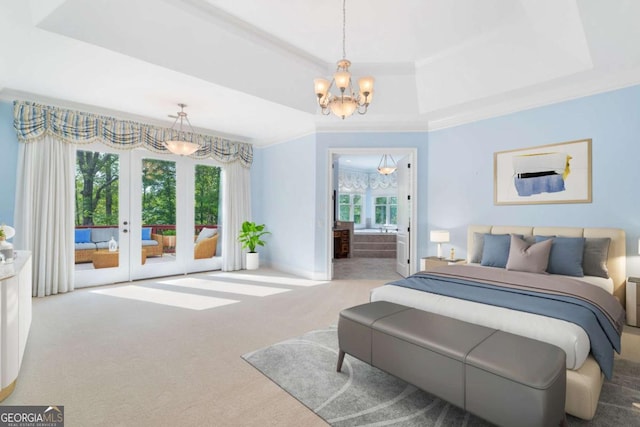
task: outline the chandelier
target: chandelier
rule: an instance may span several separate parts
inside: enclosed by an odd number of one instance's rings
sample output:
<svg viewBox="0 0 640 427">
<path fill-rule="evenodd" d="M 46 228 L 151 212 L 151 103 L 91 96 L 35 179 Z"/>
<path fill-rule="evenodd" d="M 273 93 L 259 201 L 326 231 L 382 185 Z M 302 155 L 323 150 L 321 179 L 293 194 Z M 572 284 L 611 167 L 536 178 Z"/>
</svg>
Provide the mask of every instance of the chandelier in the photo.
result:
<svg viewBox="0 0 640 427">
<path fill-rule="evenodd" d="M 177 116 L 171 128 L 172 136 L 177 133 L 177 138 L 168 140 L 164 142 L 165 147 L 172 153 L 179 155 L 191 155 L 200 149 L 200 145 L 193 142 L 186 141 L 186 131 L 183 131 L 183 122 L 186 121 L 192 135 L 195 133 L 187 117 L 187 115 L 184 111 L 185 104 L 181 103 L 177 105 L 181 108 L 181 112 L 177 112 Z M 179 121 L 179 128 L 175 128 Z"/>
<path fill-rule="evenodd" d="M 397 167 L 396 163 L 391 155 L 384 154 L 381 159 L 377 169 L 380 174 L 385 175 L 389 175 L 396 171 Z M 389 164 L 389 158 L 391 162 Z"/>
<path fill-rule="evenodd" d="M 343 58 L 337 62 L 337 69 L 333 76 L 331 82 L 323 78 L 318 78 L 314 80 L 315 92 L 323 115 L 329 115 L 331 112 L 343 119 L 351 115 L 356 111 L 360 114 L 365 114 L 372 99 L 374 78 L 369 76 L 358 79 L 359 94 L 355 93 L 352 86 L 351 75 L 349 69 L 351 62 L 346 59 L 345 27 L 346 19 L 346 0 L 343 0 L 343 37 L 342 42 L 343 54 Z M 338 95 L 332 95 L 331 90 L 334 85 L 341 91 Z"/>
</svg>

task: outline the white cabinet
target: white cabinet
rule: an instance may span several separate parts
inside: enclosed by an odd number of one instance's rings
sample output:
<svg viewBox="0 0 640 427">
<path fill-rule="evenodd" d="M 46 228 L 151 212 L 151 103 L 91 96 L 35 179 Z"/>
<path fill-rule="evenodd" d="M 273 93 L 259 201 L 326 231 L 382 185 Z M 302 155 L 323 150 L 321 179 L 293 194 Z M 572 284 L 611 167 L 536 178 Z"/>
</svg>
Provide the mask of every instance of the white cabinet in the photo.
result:
<svg viewBox="0 0 640 427">
<path fill-rule="evenodd" d="M 31 253 L 26 251 L 18 251 L 14 263 L 8 264 L 0 264 L 0 397 L 0 401 L 10 395 L 13 390 L 20 368 L 31 324 L 32 314 L 31 296 L 32 292 L 32 268 Z"/>
</svg>

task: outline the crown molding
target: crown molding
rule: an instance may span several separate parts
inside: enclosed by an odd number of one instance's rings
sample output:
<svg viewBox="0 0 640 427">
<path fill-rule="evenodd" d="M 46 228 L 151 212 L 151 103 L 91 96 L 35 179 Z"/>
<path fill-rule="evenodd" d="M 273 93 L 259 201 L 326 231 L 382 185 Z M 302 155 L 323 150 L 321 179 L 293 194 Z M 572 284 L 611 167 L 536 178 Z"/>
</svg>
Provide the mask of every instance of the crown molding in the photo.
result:
<svg viewBox="0 0 640 427">
<path fill-rule="evenodd" d="M 353 122 L 346 124 L 341 122 L 335 123 L 322 124 L 316 121 L 316 125 L 317 133 L 332 133 L 336 132 L 343 133 L 372 132 L 382 133 L 385 132 L 424 132 L 428 130 L 428 123 L 426 119 L 419 117 L 418 119 L 409 121 L 405 120 L 399 120 L 395 121 L 391 120 L 385 121 L 383 119 L 374 121 L 364 121 L 359 123 Z"/>
<path fill-rule="evenodd" d="M 289 134 L 278 137 L 261 140 L 259 139 L 255 139 L 251 141 L 254 145 L 254 150 L 278 145 L 302 138 L 312 135 L 316 135 L 318 133 L 316 128 L 302 132 Z"/>
</svg>

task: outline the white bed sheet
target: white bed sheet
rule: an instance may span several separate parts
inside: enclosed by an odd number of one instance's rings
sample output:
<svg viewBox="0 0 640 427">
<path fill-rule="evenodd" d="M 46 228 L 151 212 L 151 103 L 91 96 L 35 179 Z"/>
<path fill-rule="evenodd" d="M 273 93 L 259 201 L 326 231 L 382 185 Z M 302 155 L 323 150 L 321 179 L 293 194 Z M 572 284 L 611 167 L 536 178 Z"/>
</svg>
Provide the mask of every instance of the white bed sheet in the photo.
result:
<svg viewBox="0 0 640 427">
<path fill-rule="evenodd" d="M 504 308 L 482 304 L 391 285 L 385 285 L 371 290 L 370 301 L 388 301 L 484 326 L 505 331 L 556 345 L 565 351 L 567 369 L 575 370 L 580 368 L 588 356 L 590 349 L 590 341 L 586 333 L 581 327 L 566 321 Z"/>
</svg>

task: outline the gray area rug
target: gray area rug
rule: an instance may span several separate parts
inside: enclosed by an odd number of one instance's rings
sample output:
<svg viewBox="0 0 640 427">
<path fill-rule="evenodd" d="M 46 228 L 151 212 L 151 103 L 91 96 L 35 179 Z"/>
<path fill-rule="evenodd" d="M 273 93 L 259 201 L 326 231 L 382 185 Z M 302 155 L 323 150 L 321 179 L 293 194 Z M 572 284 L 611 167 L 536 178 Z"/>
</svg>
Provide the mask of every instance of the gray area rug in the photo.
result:
<svg viewBox="0 0 640 427">
<path fill-rule="evenodd" d="M 300 337 L 288 340 L 242 356 L 249 363 L 331 425 L 340 427 L 347 426 L 490 426 L 491 424 L 352 357 L 347 354 L 341 374 L 335 371 L 338 351 L 337 331 L 334 326 L 323 330 L 312 331 Z M 614 378 L 604 384 L 595 418 L 589 422 L 568 416 L 569 426 L 640 426 L 640 409 L 633 408 L 632 402 L 640 402 L 640 364 L 620 359 L 615 361 Z"/>
</svg>

